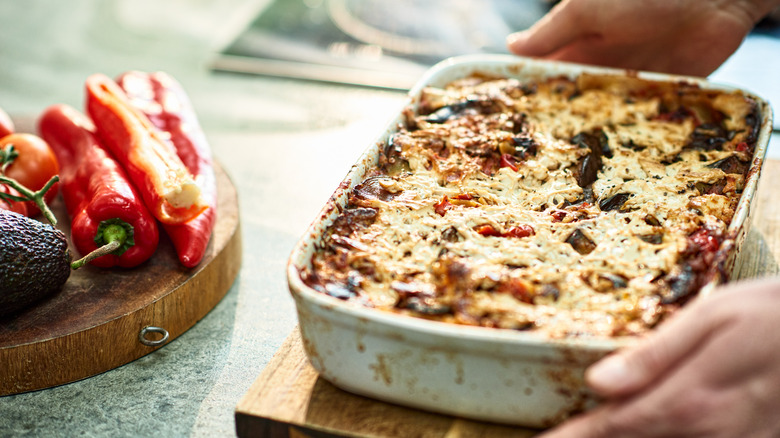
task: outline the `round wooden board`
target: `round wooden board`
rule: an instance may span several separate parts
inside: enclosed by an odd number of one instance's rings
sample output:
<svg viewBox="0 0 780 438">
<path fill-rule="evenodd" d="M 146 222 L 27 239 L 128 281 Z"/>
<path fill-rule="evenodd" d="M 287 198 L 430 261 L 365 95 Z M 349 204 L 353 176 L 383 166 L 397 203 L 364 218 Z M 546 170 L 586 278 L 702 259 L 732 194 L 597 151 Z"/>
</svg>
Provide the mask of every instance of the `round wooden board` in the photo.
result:
<svg viewBox="0 0 780 438">
<path fill-rule="evenodd" d="M 202 318 L 222 299 L 233 283 L 239 271 L 242 255 L 237 192 L 225 171 L 217 165 L 218 203 L 216 224 L 204 259 L 196 268 L 186 269 L 180 265 L 173 246 L 160 228 L 160 243 L 155 255 L 141 266 L 131 269 L 101 269 L 90 266 L 74 271 L 61 292 L 17 315 L 0 319 L 0 395 L 8 395 L 50 387 L 86 378 L 117 367 L 150 353 L 161 346 L 150 347 L 140 342 L 139 334 L 146 327 L 160 327 L 169 333 L 168 342 L 182 334 Z M 52 206 L 59 220 L 58 227 L 69 236 L 69 223 L 59 196 Z M 148 334 L 146 340 L 158 340 L 154 334 Z"/>
</svg>

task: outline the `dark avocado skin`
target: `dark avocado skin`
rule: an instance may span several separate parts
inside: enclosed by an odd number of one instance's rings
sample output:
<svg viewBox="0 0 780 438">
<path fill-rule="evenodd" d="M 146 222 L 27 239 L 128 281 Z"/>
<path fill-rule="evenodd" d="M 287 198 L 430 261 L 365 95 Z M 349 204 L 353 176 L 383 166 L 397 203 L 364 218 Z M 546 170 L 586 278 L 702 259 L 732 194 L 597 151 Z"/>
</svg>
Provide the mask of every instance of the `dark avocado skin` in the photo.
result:
<svg viewBox="0 0 780 438">
<path fill-rule="evenodd" d="M 69 252 L 66 235 L 52 226 L 13 212 L 0 209 L 0 317 L 9 315 L 21 310 L 61 290 L 70 275 L 70 266 L 71 256 Z"/>
</svg>

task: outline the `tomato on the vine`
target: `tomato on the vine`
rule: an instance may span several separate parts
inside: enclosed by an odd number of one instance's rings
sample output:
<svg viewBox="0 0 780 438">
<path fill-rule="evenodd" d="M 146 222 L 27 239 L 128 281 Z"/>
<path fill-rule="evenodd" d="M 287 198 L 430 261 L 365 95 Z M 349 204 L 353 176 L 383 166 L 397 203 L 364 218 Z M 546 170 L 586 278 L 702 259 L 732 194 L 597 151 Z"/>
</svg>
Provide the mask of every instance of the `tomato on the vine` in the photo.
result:
<svg viewBox="0 0 780 438">
<path fill-rule="evenodd" d="M 0 198 L 0 209 L 6 210 L 14 212 L 21 214 L 25 216 L 29 216 L 28 211 L 27 202 L 7 200 Z M 15 196 L 19 196 L 19 192 L 9 186 L 0 183 L 0 193 L 4 193 Z"/>
<path fill-rule="evenodd" d="M 56 157 L 46 141 L 35 135 L 26 133 L 13 133 L 0 138 L 0 149 L 5 149 L 12 144 L 18 155 L 5 170 L 5 176 L 14 179 L 27 188 L 34 191 L 40 190 L 55 175 L 59 174 L 59 165 Z M 58 184 L 54 184 L 48 191 L 44 197 L 47 203 L 51 202 L 57 193 Z M 39 211 L 33 203 L 28 202 L 29 215 L 36 215 Z"/>
</svg>

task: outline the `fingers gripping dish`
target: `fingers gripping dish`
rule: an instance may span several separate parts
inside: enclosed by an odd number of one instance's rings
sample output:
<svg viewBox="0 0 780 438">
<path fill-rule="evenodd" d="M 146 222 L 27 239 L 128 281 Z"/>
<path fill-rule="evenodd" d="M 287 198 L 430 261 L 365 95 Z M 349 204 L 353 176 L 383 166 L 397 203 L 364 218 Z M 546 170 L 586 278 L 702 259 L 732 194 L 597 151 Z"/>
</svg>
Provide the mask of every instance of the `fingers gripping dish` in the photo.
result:
<svg viewBox="0 0 780 438">
<path fill-rule="evenodd" d="M 747 231 L 747 219 L 771 126 L 771 111 L 765 101 L 748 93 L 693 79 L 499 57 L 468 58 L 441 64 L 410 93 L 412 101 L 385 134 L 362 158 L 291 256 L 288 273 L 308 357 L 324 377 L 345 389 L 403 404 L 475 418 L 535 426 L 551 425 L 592 403 L 581 379 L 585 366 L 657 325 L 686 301 L 729 277 L 739 244 Z"/>
</svg>

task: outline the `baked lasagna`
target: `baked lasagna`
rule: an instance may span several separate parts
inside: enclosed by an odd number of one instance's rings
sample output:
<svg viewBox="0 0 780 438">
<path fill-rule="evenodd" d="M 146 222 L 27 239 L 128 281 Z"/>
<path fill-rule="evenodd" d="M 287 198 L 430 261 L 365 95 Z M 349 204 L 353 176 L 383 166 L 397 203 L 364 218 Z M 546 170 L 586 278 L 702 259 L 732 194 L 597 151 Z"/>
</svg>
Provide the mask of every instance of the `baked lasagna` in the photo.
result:
<svg viewBox="0 0 780 438">
<path fill-rule="evenodd" d="M 475 74 L 439 88 L 425 87 L 396 130 L 380 147 L 378 161 L 348 193 L 348 200 L 323 235 L 302 278 L 307 285 L 320 292 L 375 309 L 449 323 L 541 332 L 552 338 L 634 336 L 652 328 L 698 292 L 723 262 L 727 233 L 751 163 L 759 127 L 759 105 L 741 92 L 708 90 L 691 83 L 652 81 L 633 76 L 585 74 L 528 81 Z"/>
</svg>

